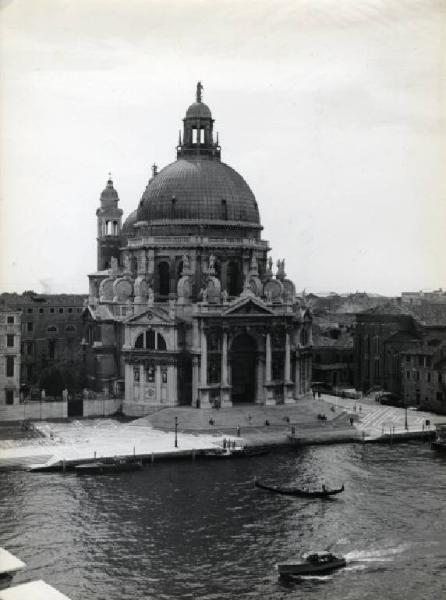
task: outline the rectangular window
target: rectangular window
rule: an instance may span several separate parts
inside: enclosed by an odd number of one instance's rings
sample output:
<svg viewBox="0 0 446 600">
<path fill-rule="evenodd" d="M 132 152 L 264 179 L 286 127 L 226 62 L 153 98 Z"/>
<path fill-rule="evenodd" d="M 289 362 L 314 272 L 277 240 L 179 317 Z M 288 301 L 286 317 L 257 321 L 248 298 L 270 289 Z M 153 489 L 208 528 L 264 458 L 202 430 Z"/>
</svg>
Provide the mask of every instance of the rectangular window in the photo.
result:
<svg viewBox="0 0 446 600">
<path fill-rule="evenodd" d="M 73 311 L 73 309 L 72 308 L 68 308 L 68 313 L 72 313 Z"/>
<path fill-rule="evenodd" d="M 430 368 L 431 366 L 431 364 L 432 360 L 430 356 L 428 357 L 426 357 L 426 367 Z"/>
<path fill-rule="evenodd" d="M 427 382 L 430 383 L 431 381 L 431 372 L 427 372 Z"/>
<path fill-rule="evenodd" d="M 406 355 L 406 362 L 409 363 L 410 363 L 411 359 L 410 355 Z"/>
<path fill-rule="evenodd" d="M 6 359 L 6 377 L 13 377 L 14 375 L 14 357 L 10 356 L 7 356 Z"/>
<path fill-rule="evenodd" d="M 32 308 L 28 308 L 27 311 L 29 313 L 33 313 L 33 309 Z"/>
<path fill-rule="evenodd" d="M 27 332 L 32 332 L 34 328 L 33 325 L 34 325 L 33 322 L 27 322 Z"/>
<path fill-rule="evenodd" d="M 14 340 L 15 336 L 12 334 L 7 334 L 7 347 L 14 347 Z"/>
<path fill-rule="evenodd" d="M 7 324 L 14 324 L 14 316 L 8 316 L 7 319 Z"/>
<path fill-rule="evenodd" d="M 30 342 L 27 342 L 27 353 L 28 355 L 32 355 L 34 351 L 34 344 L 31 340 Z"/>
<path fill-rule="evenodd" d="M 441 383 L 442 383 L 442 373 L 438 373 L 438 382 Z"/>
<path fill-rule="evenodd" d="M 410 380 L 411 377 L 409 376 L 411 375 L 410 371 L 406 371 L 406 379 L 409 380 Z"/>
<path fill-rule="evenodd" d="M 40 308 L 39 311 L 39 313 L 44 313 L 44 309 L 42 308 Z"/>
<path fill-rule="evenodd" d="M 55 308 L 54 310 L 54 308 L 50 308 L 50 313 L 54 313 Z"/>
<path fill-rule="evenodd" d="M 59 313 L 63 313 L 64 311 L 64 309 L 63 308 L 59 308 Z"/>
<path fill-rule="evenodd" d="M 420 379 L 420 372 L 418 371 L 416 371 L 416 380 L 419 381 Z"/>
<path fill-rule="evenodd" d="M 10 389 L 5 389 L 5 401 L 7 405 L 13 405 L 14 401 L 14 390 Z"/>
</svg>

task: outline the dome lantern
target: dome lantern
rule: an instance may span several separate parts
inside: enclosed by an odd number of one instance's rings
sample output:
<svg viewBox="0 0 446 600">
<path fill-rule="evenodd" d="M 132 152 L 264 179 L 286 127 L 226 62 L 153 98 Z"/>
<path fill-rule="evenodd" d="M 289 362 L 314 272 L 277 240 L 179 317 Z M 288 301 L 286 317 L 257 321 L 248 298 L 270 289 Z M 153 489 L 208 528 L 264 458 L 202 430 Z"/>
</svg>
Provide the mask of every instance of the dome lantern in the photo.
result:
<svg viewBox="0 0 446 600">
<path fill-rule="evenodd" d="M 196 90 L 196 102 L 190 105 L 183 120 L 183 139 L 181 143 L 181 134 L 177 148 L 177 158 L 180 158 L 193 155 L 205 156 L 219 160 L 220 158 L 220 146 L 213 141 L 213 125 L 214 121 L 210 109 L 206 104 L 202 102 L 202 94 L 203 86 L 199 80 Z"/>
</svg>

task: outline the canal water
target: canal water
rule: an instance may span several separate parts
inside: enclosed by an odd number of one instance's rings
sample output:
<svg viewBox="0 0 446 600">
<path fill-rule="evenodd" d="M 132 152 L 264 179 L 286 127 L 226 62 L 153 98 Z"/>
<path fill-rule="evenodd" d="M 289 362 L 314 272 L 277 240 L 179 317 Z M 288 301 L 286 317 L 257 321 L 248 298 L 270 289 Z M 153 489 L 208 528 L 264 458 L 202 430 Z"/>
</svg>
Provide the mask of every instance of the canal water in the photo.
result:
<svg viewBox="0 0 446 600">
<path fill-rule="evenodd" d="M 185 461 L 147 465 L 142 472 L 105 476 L 77 476 L 70 474 L 35 474 L 18 471 L 0 472 L 0 543 L 27 563 L 26 569 L 15 580 L 44 579 L 74 600 L 152 600 L 189 599 L 220 600 L 236 598 L 345 600 L 372 599 L 436 600 L 446 597 L 446 459 L 434 454 L 427 444 L 416 443 L 401 445 L 346 445 L 318 447 L 231 461 Z M 300 582 L 284 585 L 278 580 L 274 564 L 307 551 L 328 548 L 347 557 L 347 567 L 329 576 L 303 578 Z M 345 484 L 345 492 L 334 500 L 309 500 L 276 495 L 253 487 L 254 476 L 267 482 L 308 486 Z"/>
</svg>

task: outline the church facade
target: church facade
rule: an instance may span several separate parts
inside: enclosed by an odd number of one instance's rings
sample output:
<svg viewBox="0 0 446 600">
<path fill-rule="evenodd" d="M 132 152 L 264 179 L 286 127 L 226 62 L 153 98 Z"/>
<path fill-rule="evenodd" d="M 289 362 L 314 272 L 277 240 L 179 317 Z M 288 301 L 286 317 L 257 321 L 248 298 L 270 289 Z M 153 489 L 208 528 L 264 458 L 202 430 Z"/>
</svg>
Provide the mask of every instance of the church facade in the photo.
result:
<svg viewBox="0 0 446 600">
<path fill-rule="evenodd" d="M 176 149 L 177 160 L 159 172 L 155 166 L 138 206 L 123 223 L 118 195 L 110 178 L 101 196 L 97 216 L 97 272 L 89 274 L 89 299 L 84 314 L 85 335 L 84 339 L 85 365 L 88 384 L 93 390 L 125 394 L 124 413 L 131 416 L 144 415 L 155 407 L 185 405 L 198 407 L 230 406 L 236 403 L 278 404 L 293 403 L 310 390 L 311 382 L 312 315 L 304 300 L 297 300 L 294 282 L 286 277 L 284 260 L 278 260 L 274 274 L 268 242 L 261 238 L 262 229 L 256 200 L 247 183 L 236 171 L 221 161 L 221 148 L 213 130 L 214 122 L 210 109 L 201 99 L 202 88 L 199 82 L 195 101 L 187 110 Z"/>
</svg>

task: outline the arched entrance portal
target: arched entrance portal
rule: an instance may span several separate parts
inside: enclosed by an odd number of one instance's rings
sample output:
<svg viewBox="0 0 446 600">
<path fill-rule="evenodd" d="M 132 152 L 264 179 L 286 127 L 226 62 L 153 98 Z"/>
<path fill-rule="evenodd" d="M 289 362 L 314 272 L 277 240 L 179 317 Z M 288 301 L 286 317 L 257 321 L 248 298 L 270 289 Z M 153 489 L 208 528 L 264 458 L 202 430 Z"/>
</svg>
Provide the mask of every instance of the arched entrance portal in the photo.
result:
<svg viewBox="0 0 446 600">
<path fill-rule="evenodd" d="M 255 340 L 249 334 L 241 334 L 234 339 L 231 349 L 232 396 L 232 403 L 247 403 L 255 401 L 256 379 L 256 351 L 257 349 Z"/>
</svg>

